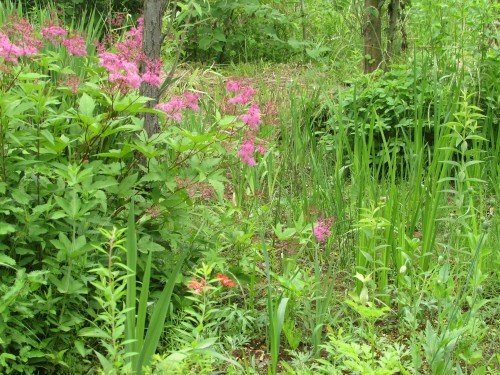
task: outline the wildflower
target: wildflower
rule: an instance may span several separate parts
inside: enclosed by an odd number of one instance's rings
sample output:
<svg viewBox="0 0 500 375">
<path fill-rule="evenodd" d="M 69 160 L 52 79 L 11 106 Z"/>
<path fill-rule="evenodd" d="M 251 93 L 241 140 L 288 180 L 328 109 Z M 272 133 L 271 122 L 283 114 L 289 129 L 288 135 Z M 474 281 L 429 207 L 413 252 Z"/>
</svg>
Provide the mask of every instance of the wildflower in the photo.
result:
<svg viewBox="0 0 500 375">
<path fill-rule="evenodd" d="M 5 30 L 5 35 L 14 43 L 19 47 L 19 50 L 16 57 L 25 56 L 32 56 L 38 53 L 40 48 L 42 48 L 44 44 L 43 40 L 37 35 L 34 28 L 27 19 L 16 16 L 9 17 L 10 25 L 9 29 Z"/>
<path fill-rule="evenodd" d="M 160 76 L 162 67 L 162 63 L 160 59 L 156 60 L 158 61 L 147 61 L 146 64 L 146 69 L 145 73 L 141 77 L 143 82 L 146 82 L 153 86 L 160 87 L 162 81 L 161 80 Z"/>
<path fill-rule="evenodd" d="M 203 292 L 206 282 L 206 280 L 202 279 L 199 280 L 199 281 L 195 278 L 191 278 L 190 280 L 190 284 L 187 285 L 188 288 L 192 290 L 194 291 L 192 292 L 199 294 Z"/>
<path fill-rule="evenodd" d="M 185 103 L 181 97 L 173 96 L 169 102 L 164 103 L 160 103 L 155 106 L 155 108 L 159 109 L 165 113 L 168 117 L 174 119 L 178 123 L 180 123 L 182 118 L 181 110 L 185 107 Z"/>
<path fill-rule="evenodd" d="M 228 287 L 235 287 L 236 285 L 234 281 L 229 278 L 229 277 L 222 274 L 217 274 L 216 278 L 220 281 L 221 284 Z"/>
<path fill-rule="evenodd" d="M 70 54 L 74 56 L 84 56 L 87 54 L 85 41 L 82 37 L 78 35 L 74 35 L 74 36 L 68 38 L 61 41 L 61 44 L 65 46 Z"/>
<path fill-rule="evenodd" d="M 60 82 L 60 86 L 65 86 L 69 88 L 71 92 L 75 94 L 78 93 L 79 88 L 81 83 L 81 79 L 77 76 L 73 74 L 68 74 L 70 75 L 63 76 L 63 78 Z"/>
<path fill-rule="evenodd" d="M 238 156 L 240 156 L 243 162 L 247 164 L 249 166 L 255 166 L 256 162 L 253 156 L 255 151 L 255 144 L 253 140 L 247 139 L 242 143 L 238 152 Z"/>
<path fill-rule="evenodd" d="M 327 239 L 325 238 L 331 235 L 331 231 L 329 229 L 333 223 L 334 219 L 332 218 L 327 219 L 321 218 L 319 218 L 317 223 L 313 228 L 313 232 L 315 237 L 316 237 L 319 242 L 323 242 Z"/>
<path fill-rule="evenodd" d="M 262 122 L 260 117 L 261 113 L 260 110 L 259 105 L 255 104 L 252 104 L 248 110 L 246 114 L 240 116 L 240 119 L 251 128 L 254 130 L 258 130 L 258 125 Z"/>
<path fill-rule="evenodd" d="M 22 50 L 16 45 L 10 42 L 9 38 L 4 34 L 0 32 L 0 57 L 2 57 L 7 61 L 15 63 L 17 63 L 17 57 L 21 56 L 22 54 Z"/>
<path fill-rule="evenodd" d="M 233 81 L 228 81 L 225 85 L 228 92 L 236 92 L 240 90 L 240 83 L 237 81 L 231 80 Z"/>
<path fill-rule="evenodd" d="M 181 110 L 188 108 L 198 113 L 199 109 L 198 101 L 200 94 L 196 93 L 192 93 L 187 91 L 183 93 L 182 97 L 176 96 L 172 97 L 170 101 L 165 103 L 159 103 L 154 107 L 164 112 L 168 117 L 173 119 L 180 124 L 182 117 Z"/>
<path fill-rule="evenodd" d="M 119 27 L 122 25 L 123 21 L 125 18 L 125 14 L 123 13 L 115 13 L 115 15 L 110 19 L 107 21 L 114 27 Z"/>
<path fill-rule="evenodd" d="M 45 27 L 41 28 L 41 33 L 44 38 L 54 43 L 54 42 L 58 41 L 60 37 L 63 37 L 67 35 L 67 30 L 61 27 L 56 25 L 51 25 L 53 26 Z"/>
<path fill-rule="evenodd" d="M 262 155 L 265 155 L 263 154 L 267 153 L 268 150 L 264 147 L 262 145 L 258 145 L 256 148 L 258 152 Z"/>
<path fill-rule="evenodd" d="M 128 61 L 120 55 L 108 52 L 104 52 L 97 55 L 100 59 L 99 65 L 105 67 L 109 74 L 109 81 L 118 84 L 119 86 L 123 86 L 135 89 L 139 88 L 142 81 L 136 64 Z"/>
<path fill-rule="evenodd" d="M 185 107 L 190 109 L 196 112 L 199 112 L 199 108 L 198 101 L 200 97 L 200 93 L 192 93 L 188 91 L 185 91 L 183 95 L 184 103 Z"/>
<path fill-rule="evenodd" d="M 231 104 L 241 104 L 243 105 L 248 103 L 253 95 L 257 92 L 250 87 L 246 87 L 242 89 L 240 93 L 239 93 L 235 96 L 229 99 L 228 102 Z"/>
</svg>

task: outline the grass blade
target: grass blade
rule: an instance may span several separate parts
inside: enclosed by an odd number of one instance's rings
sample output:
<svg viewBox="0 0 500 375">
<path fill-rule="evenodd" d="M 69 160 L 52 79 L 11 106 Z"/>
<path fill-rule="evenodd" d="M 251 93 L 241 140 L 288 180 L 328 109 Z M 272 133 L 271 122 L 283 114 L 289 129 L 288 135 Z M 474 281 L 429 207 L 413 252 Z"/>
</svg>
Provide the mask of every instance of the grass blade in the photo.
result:
<svg viewBox="0 0 500 375">
<path fill-rule="evenodd" d="M 140 374 L 143 367 L 148 365 L 155 351 L 164 327 L 164 323 L 168 313 L 168 309 L 176 279 L 180 272 L 186 258 L 188 251 L 186 250 L 178 261 L 170 276 L 168 281 L 161 294 L 153 313 L 139 358 L 138 362 L 135 368 L 137 373 Z"/>
<path fill-rule="evenodd" d="M 135 223 L 135 216 L 134 201 L 132 197 L 129 211 L 128 226 L 126 236 L 127 262 L 128 276 L 127 281 L 126 304 L 127 311 L 126 316 L 125 339 L 125 349 L 127 353 L 132 353 L 136 352 L 137 345 L 136 344 L 135 325 L 136 315 L 136 275 L 137 253 L 137 241 Z M 128 358 L 132 363 L 136 362 L 133 358 L 137 356 L 133 356 Z"/>
</svg>

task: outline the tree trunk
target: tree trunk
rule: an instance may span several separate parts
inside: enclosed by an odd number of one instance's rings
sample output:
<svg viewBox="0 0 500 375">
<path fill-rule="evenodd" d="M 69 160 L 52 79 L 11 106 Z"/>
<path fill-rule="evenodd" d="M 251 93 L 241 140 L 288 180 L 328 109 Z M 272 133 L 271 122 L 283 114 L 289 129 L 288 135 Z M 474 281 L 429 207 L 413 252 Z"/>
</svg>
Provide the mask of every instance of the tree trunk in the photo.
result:
<svg viewBox="0 0 500 375">
<path fill-rule="evenodd" d="M 143 40 L 143 51 L 148 61 L 156 61 L 160 58 L 160 54 L 162 41 L 162 19 L 168 4 L 169 0 L 144 0 L 144 17 Z M 146 104 L 146 108 L 153 108 L 158 102 L 160 93 L 159 88 L 152 85 L 146 82 L 143 82 L 140 89 L 140 94 L 153 99 Z M 155 114 L 144 113 L 144 127 L 149 136 L 156 133 L 160 130 L 158 118 Z M 143 63 L 142 69 L 146 69 Z"/>
<path fill-rule="evenodd" d="M 395 54 L 395 45 L 396 35 L 398 28 L 400 1 L 398 0 L 391 0 L 389 4 L 388 10 L 389 20 L 388 41 L 387 52 L 388 58 L 391 59 Z"/>
<path fill-rule="evenodd" d="M 382 63 L 382 38 L 381 31 L 382 27 L 381 22 L 381 9 L 383 4 L 383 0 L 365 0 L 365 4 L 364 8 L 365 14 L 365 25 L 363 33 L 364 39 L 364 73 L 370 73 L 378 69 Z"/>
<path fill-rule="evenodd" d="M 400 21 L 401 39 L 402 37 L 401 44 L 401 50 L 405 52 L 408 48 L 408 41 L 406 29 L 405 25 L 406 23 L 406 6 L 409 5 L 410 1 L 408 0 L 401 0 L 400 5 L 401 8 L 400 13 Z"/>
</svg>

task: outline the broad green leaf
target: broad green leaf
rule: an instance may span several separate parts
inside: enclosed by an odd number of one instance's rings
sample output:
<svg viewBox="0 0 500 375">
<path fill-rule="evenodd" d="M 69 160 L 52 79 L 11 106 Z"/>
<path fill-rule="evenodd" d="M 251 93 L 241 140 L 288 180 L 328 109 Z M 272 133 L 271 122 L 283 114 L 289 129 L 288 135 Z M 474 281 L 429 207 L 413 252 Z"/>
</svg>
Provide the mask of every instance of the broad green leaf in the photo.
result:
<svg viewBox="0 0 500 375">
<path fill-rule="evenodd" d="M 8 224 L 4 222 L 0 222 L 0 235 L 4 235 L 6 234 L 13 233 L 16 231 L 16 227 L 14 225 Z"/>
<path fill-rule="evenodd" d="M 94 99 L 89 96 L 88 94 L 84 93 L 83 94 L 79 101 L 79 113 L 84 116 L 90 119 L 93 115 L 94 110 L 96 105 Z"/>
</svg>

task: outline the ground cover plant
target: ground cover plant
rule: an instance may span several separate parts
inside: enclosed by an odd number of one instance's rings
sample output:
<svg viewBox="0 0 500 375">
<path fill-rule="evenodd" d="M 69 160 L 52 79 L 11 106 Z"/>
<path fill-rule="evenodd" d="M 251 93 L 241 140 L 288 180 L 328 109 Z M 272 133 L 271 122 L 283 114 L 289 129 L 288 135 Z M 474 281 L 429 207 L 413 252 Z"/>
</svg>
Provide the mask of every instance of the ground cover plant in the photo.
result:
<svg viewBox="0 0 500 375">
<path fill-rule="evenodd" d="M 499 94 L 498 3 L 486 1 L 405 2 L 403 27 L 391 41 L 383 64 L 373 74 L 363 74 L 363 39 L 360 30 L 365 10 L 361 1 L 341 1 L 330 7 L 325 1 L 213 1 L 175 1 L 164 16 L 164 43 L 161 62 L 147 59 L 142 44 L 144 20 L 136 3 L 128 2 L 115 15 L 116 2 L 96 2 L 96 9 L 75 8 L 79 17 L 48 4 L 1 2 L 0 11 L 0 374 L 101 374 L 494 374 L 500 371 L 498 344 L 500 141 L 498 109 Z M 146 83 L 160 88 L 159 103 L 152 108 L 138 90 Z M 160 130 L 152 135 L 144 130 L 145 114 L 158 116 Z"/>
</svg>

